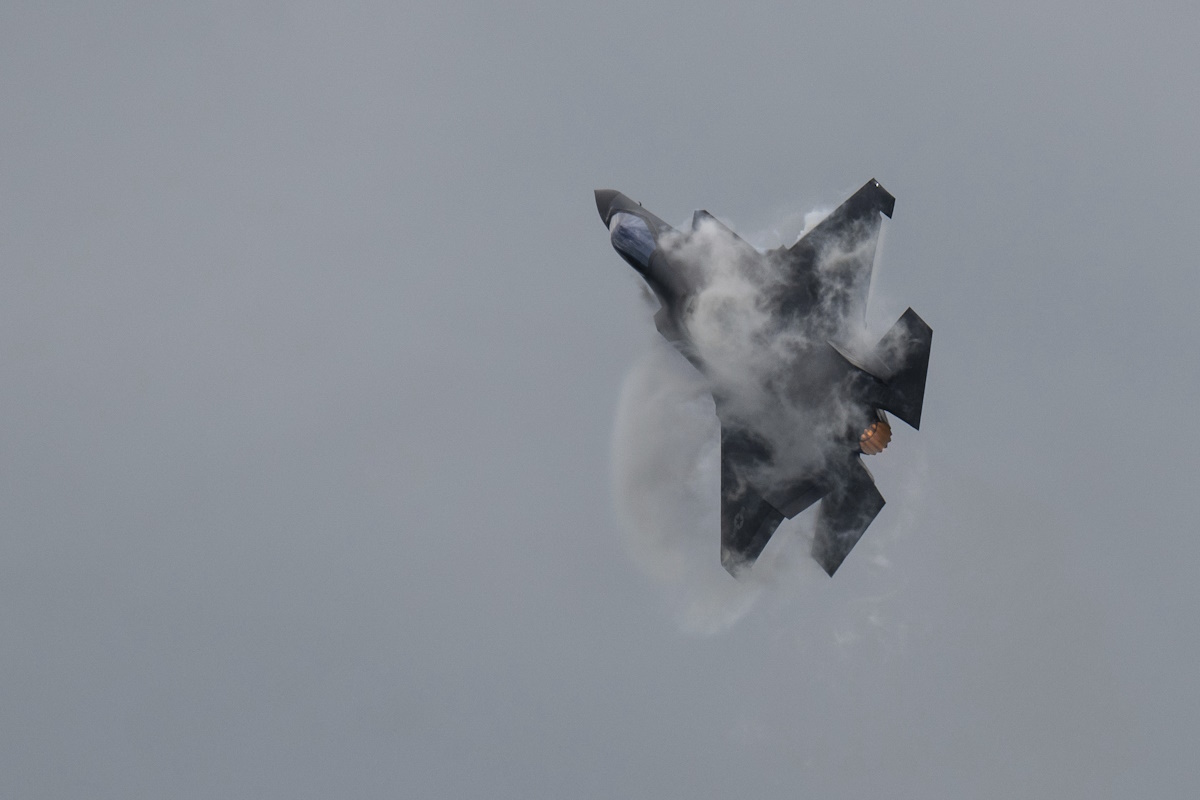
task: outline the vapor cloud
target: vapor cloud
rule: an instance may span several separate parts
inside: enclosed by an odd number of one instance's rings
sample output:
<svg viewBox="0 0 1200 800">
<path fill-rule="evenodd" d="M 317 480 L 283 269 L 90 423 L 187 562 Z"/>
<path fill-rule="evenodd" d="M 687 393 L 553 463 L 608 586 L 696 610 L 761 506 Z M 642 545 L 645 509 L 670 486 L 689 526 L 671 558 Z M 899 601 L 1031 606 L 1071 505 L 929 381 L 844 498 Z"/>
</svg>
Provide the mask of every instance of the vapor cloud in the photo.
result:
<svg viewBox="0 0 1200 800">
<path fill-rule="evenodd" d="M 655 340 L 626 375 L 617 409 L 612 447 L 614 498 L 628 552 L 639 568 L 662 588 L 683 629 L 705 635 L 726 630 L 749 610 L 762 589 L 762 575 L 757 571 L 751 580 L 735 581 L 722 569 L 719 559 L 719 427 L 706 380 L 664 341 Z"/>
<path fill-rule="evenodd" d="M 820 260 L 819 307 L 802 318 L 779 315 L 778 298 L 793 277 L 781 260 L 765 257 L 713 220 L 704 220 L 694 232 L 661 238 L 658 245 L 670 252 L 672 262 L 685 264 L 701 286 L 684 308 L 682 323 L 692 346 L 690 355 L 705 364 L 703 375 L 660 337 L 627 373 L 614 425 L 613 456 L 615 499 L 629 552 L 640 568 L 663 587 L 684 628 L 701 634 L 724 630 L 743 616 L 782 569 L 795 579 L 798 556 L 808 548 L 771 546 L 753 568 L 734 581 L 719 564 L 720 430 L 712 394 L 719 396 L 724 420 L 749 427 L 775 446 L 775 458 L 752 475 L 752 484 L 763 489 L 783 488 L 799 474 L 820 467 L 827 455 L 821 447 L 845 429 L 859 409 L 838 392 L 813 398 L 812 377 L 796 366 L 805 353 L 833 338 L 855 351 L 878 339 L 865 333 L 861 305 L 846 301 L 857 263 L 873 257 L 874 239 L 845 252 L 826 252 Z M 804 233 L 819 223 L 829 212 L 814 211 L 804 217 Z M 775 538 L 794 536 L 795 524 L 784 523 Z"/>
</svg>

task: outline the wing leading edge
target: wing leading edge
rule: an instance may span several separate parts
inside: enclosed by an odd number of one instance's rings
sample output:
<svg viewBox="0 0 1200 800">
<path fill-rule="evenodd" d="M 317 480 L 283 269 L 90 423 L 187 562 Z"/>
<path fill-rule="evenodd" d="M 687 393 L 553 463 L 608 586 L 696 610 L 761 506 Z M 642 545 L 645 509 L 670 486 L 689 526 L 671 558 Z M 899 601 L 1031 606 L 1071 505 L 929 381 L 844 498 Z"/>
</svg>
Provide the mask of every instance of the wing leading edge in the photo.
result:
<svg viewBox="0 0 1200 800">
<path fill-rule="evenodd" d="M 865 318 L 865 311 L 882 214 L 891 218 L 896 199 L 873 178 L 783 253 L 793 282 L 780 299 L 781 311 L 792 314 L 805 313 L 818 304 L 838 318 L 862 322 Z"/>
</svg>

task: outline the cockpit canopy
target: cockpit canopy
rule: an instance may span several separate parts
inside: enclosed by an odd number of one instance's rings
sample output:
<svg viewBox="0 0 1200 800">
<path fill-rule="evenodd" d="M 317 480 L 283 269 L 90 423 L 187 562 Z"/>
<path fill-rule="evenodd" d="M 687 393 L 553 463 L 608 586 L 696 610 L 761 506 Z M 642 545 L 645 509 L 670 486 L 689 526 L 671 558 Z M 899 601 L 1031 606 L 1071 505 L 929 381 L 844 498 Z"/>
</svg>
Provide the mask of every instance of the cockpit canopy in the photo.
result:
<svg viewBox="0 0 1200 800">
<path fill-rule="evenodd" d="M 635 214 L 624 212 L 618 212 L 612 215 L 609 225 L 611 242 L 614 248 L 628 261 L 642 272 L 647 270 L 651 256 L 656 248 L 655 236 L 645 220 Z"/>
</svg>

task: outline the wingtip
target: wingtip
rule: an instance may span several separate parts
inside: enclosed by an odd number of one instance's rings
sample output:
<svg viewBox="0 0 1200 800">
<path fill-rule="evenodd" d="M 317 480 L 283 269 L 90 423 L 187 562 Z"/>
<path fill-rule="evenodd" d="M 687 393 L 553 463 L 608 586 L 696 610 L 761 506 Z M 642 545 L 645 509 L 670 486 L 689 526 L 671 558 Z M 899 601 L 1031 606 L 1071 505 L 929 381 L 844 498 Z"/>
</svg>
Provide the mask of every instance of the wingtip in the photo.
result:
<svg viewBox="0 0 1200 800">
<path fill-rule="evenodd" d="M 722 547 L 720 560 L 723 568 L 734 578 L 740 580 L 743 575 L 749 570 L 750 563 L 745 557 L 735 553 L 729 547 Z"/>
<path fill-rule="evenodd" d="M 871 187 L 875 190 L 878 207 L 881 212 L 890 219 L 893 214 L 895 203 L 895 197 L 882 186 L 877 179 L 872 178 L 867 185 Z"/>
<path fill-rule="evenodd" d="M 827 554 L 818 552 L 814 542 L 814 546 L 810 554 L 812 558 L 831 579 L 840 566 L 843 561 L 836 561 L 832 558 L 828 557 Z"/>
</svg>

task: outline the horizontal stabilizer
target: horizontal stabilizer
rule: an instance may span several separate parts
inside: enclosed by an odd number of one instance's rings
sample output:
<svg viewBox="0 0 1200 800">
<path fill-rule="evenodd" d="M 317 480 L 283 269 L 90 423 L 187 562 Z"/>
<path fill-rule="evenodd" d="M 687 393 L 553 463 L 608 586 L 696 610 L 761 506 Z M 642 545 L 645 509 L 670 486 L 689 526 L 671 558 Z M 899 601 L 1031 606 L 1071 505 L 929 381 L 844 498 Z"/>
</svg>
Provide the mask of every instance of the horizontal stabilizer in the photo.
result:
<svg viewBox="0 0 1200 800">
<path fill-rule="evenodd" d="M 822 499 L 816 523 L 816 530 L 812 544 L 811 555 L 831 577 L 840 566 L 884 505 L 885 501 L 877 489 L 869 472 L 859 458 L 855 458 L 854 463 L 846 480 L 833 487 L 829 493 Z"/>
<path fill-rule="evenodd" d="M 886 400 L 881 407 L 913 427 L 919 430 L 931 346 L 932 330 L 910 307 L 881 340 L 872 353 L 873 359 L 883 365 L 884 372 L 878 376 L 887 384 Z"/>
</svg>

